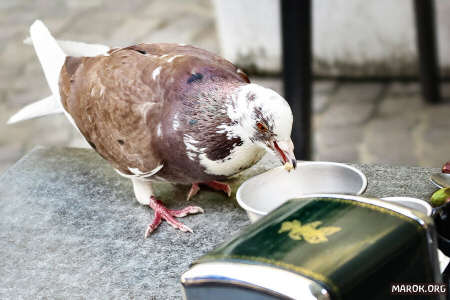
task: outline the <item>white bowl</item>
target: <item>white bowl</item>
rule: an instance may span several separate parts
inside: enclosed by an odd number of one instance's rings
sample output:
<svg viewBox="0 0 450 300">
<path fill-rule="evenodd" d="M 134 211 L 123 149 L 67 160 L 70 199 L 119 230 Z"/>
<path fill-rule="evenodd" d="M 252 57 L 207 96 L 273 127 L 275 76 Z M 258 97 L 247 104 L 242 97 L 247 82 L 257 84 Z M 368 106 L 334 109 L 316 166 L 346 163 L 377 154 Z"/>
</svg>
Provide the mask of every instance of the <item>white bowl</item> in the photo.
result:
<svg viewBox="0 0 450 300">
<path fill-rule="evenodd" d="M 356 168 L 341 163 L 327 162 L 298 162 L 296 169 L 288 172 L 281 166 L 270 170 L 249 179 L 242 184 L 239 188 L 236 195 L 237 201 L 242 208 L 246 210 L 251 222 L 254 222 L 282 204 L 289 199 L 308 194 L 338 194 L 359 195 L 363 193 L 367 186 L 367 180 L 364 174 Z"/>
</svg>

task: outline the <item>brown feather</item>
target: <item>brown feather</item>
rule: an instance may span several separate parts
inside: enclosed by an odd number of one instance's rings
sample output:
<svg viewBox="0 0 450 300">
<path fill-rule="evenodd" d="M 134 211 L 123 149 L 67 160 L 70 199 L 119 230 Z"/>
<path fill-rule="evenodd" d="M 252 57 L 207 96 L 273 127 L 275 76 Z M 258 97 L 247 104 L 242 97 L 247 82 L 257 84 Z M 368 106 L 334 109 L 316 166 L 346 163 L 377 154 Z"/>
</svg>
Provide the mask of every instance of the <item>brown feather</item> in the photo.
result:
<svg viewBox="0 0 450 300">
<path fill-rule="evenodd" d="M 123 48 L 110 50 L 109 56 L 102 56 L 78 58 L 68 57 L 62 69 L 60 79 L 60 90 L 63 106 L 72 117 L 80 131 L 97 152 L 122 173 L 131 174 L 128 168 L 137 168 L 142 172 L 149 172 L 164 162 L 164 167 L 157 175 L 166 180 L 185 183 L 219 178 L 205 173 L 199 165 L 186 157 L 186 150 L 182 137 L 189 129 L 190 115 L 200 113 L 193 108 L 196 100 L 207 101 L 200 95 L 210 89 L 218 91 L 215 101 L 221 101 L 227 97 L 220 93 L 223 87 L 232 89 L 247 82 L 245 77 L 238 73 L 234 65 L 220 57 L 202 49 L 174 44 L 141 44 Z M 180 113 L 183 127 L 177 131 L 172 128 L 172 122 L 176 113 Z M 216 149 L 210 154 L 212 158 L 223 158 L 225 154 Z M 223 142 L 228 144 L 222 147 L 225 151 L 240 141 L 234 140 Z M 186 168 L 196 168 L 187 175 Z M 209 136 L 199 131 L 197 135 Z M 228 121 L 223 116 L 220 122 Z M 162 134 L 158 136 L 158 125 Z M 202 110 L 202 104 L 196 108 Z M 206 130 L 200 127 L 194 130 Z"/>
</svg>

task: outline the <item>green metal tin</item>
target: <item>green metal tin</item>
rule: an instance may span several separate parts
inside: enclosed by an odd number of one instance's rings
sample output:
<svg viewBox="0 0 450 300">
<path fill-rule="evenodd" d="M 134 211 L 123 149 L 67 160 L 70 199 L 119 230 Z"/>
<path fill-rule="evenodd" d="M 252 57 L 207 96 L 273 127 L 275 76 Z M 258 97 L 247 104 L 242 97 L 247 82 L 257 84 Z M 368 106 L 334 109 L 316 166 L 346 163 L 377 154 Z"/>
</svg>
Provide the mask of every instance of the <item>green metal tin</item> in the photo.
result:
<svg viewBox="0 0 450 300">
<path fill-rule="evenodd" d="M 392 297 L 390 287 L 392 283 L 436 283 L 440 281 L 431 219 L 419 212 L 415 212 L 378 200 L 371 200 L 360 197 L 328 197 L 324 196 L 289 200 L 273 212 L 249 227 L 233 239 L 199 259 L 193 266 L 213 262 L 222 262 L 249 265 L 262 265 L 267 267 L 283 269 L 309 279 L 322 286 L 333 299 L 384 299 Z M 266 276 L 271 276 L 268 270 Z"/>
</svg>

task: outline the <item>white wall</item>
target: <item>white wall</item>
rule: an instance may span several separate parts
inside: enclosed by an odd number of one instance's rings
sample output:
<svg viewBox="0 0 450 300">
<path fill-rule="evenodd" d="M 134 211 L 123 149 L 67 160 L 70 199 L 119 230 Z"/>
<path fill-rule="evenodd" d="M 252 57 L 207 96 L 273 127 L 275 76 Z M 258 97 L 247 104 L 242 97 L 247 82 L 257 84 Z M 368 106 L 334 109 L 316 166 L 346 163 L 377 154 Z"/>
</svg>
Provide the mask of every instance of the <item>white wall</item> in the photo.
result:
<svg viewBox="0 0 450 300">
<path fill-rule="evenodd" d="M 214 0 L 217 19 L 217 24 L 220 42 L 223 56 L 240 65 L 248 67 L 255 64 L 260 70 L 275 72 L 280 70 L 281 38 L 279 3 L 277 0 Z"/>
<path fill-rule="evenodd" d="M 314 0 L 313 5 L 313 38 L 314 68 L 316 74 L 329 75 L 365 76 L 370 75 L 414 75 L 417 71 L 416 56 L 415 27 L 412 0 Z M 215 0 L 218 30 L 224 56 L 234 62 L 247 67 L 256 65 L 259 70 L 273 72 L 280 71 L 280 57 L 281 49 L 279 0 Z M 436 0 L 437 27 L 440 61 L 443 68 L 450 69 L 450 17 L 450 1 Z"/>
</svg>

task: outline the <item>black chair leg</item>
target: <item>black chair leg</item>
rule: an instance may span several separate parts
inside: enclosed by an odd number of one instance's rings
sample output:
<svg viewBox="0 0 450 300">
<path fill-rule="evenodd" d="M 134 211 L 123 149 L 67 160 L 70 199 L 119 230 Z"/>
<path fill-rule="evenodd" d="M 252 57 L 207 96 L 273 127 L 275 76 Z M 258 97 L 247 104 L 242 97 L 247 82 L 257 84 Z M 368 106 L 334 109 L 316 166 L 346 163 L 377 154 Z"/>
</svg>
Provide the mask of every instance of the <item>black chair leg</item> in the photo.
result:
<svg viewBox="0 0 450 300">
<path fill-rule="evenodd" d="M 422 89 L 422 93 L 425 100 L 430 103 L 436 103 L 440 102 L 440 86 L 437 53 L 435 28 L 434 7 L 434 0 L 414 0 L 414 5 L 416 28 L 417 43 L 419 63 L 420 78 Z"/>
<path fill-rule="evenodd" d="M 292 136 L 295 147 L 295 154 L 297 159 L 308 160 L 311 158 L 311 96 L 312 76 L 311 65 L 312 39 L 311 0 L 281 0 L 282 25 L 283 73 L 285 98 L 289 103 L 294 115 L 294 123 Z"/>
</svg>

